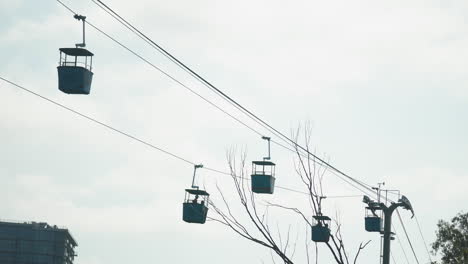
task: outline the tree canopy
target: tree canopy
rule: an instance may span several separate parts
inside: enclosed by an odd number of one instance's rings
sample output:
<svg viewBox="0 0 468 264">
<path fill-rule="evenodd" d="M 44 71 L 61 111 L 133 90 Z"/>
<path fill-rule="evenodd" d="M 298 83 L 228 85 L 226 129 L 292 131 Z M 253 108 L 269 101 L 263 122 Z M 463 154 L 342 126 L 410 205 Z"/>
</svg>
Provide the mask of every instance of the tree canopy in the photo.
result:
<svg viewBox="0 0 468 264">
<path fill-rule="evenodd" d="M 440 219 L 437 225 L 438 229 L 436 233 L 437 239 L 432 245 L 434 254 L 441 253 L 441 264 L 463 264 L 468 263 L 468 213 L 459 213 L 448 222 Z"/>
</svg>

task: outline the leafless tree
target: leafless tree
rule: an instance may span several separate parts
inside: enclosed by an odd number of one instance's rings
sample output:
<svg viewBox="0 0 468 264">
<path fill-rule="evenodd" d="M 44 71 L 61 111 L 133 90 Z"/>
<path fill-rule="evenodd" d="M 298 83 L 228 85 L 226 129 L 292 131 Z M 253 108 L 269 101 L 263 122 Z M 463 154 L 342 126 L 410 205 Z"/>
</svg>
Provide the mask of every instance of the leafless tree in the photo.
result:
<svg viewBox="0 0 468 264">
<path fill-rule="evenodd" d="M 210 200 L 210 206 L 219 217 L 209 219 L 218 222 L 228 227 L 243 238 L 269 249 L 285 263 L 294 263 L 293 259 L 296 249 L 296 242 L 290 243 L 290 224 L 286 234 L 281 234 L 280 229 L 272 230 L 268 220 L 268 210 L 272 207 L 293 212 L 302 218 L 306 224 L 305 254 L 307 262 L 311 264 L 309 232 L 314 224 L 326 224 L 317 219 L 317 223 L 313 223 L 307 215 L 316 216 L 322 216 L 322 200 L 326 198 L 323 193 L 323 177 L 327 171 L 327 167 L 310 154 L 311 136 L 310 125 L 304 129 L 305 152 L 295 144 L 296 157 L 295 162 L 295 171 L 307 189 L 310 211 L 304 212 L 297 208 L 268 202 L 262 211 L 258 208 L 256 199 L 250 188 L 248 174 L 246 170 L 246 154 L 241 152 L 240 161 L 236 160 L 235 151 L 230 151 L 227 156 L 231 177 L 234 183 L 243 211 L 246 215 L 248 220 L 244 221 L 239 220 L 239 216 L 234 213 L 222 190 L 217 186 L 224 208 L 222 208 L 214 202 Z M 341 231 L 341 224 L 335 216 L 334 223 L 334 232 L 330 234 L 330 241 L 325 243 L 337 264 L 344 264 L 357 263 L 358 256 L 370 241 L 360 243 L 352 263 L 346 250 Z M 295 143 L 299 142 L 300 128 L 294 134 Z M 318 246 L 315 242 L 315 263 L 318 263 Z"/>
<path fill-rule="evenodd" d="M 246 154 L 242 153 L 238 165 L 237 163 L 234 151 L 230 151 L 227 156 L 231 174 L 243 211 L 249 221 L 241 223 L 238 217 L 234 215 L 230 204 L 218 185 L 217 188 L 225 208 L 224 210 L 211 200 L 209 205 L 219 217 L 217 218 L 209 218 L 210 220 L 218 222 L 228 227 L 243 238 L 260 245 L 269 249 L 285 263 L 290 264 L 294 263 L 292 259 L 295 253 L 296 243 L 291 241 L 290 226 L 284 238 L 277 226 L 277 230 L 272 229 L 268 221 L 268 210 L 267 206 L 261 213 L 257 206 L 257 202 L 253 193 L 249 185 L 249 180 L 246 169 Z M 272 260 L 274 263 L 274 258 L 272 254 Z"/>
<path fill-rule="evenodd" d="M 316 159 L 316 155 L 312 155 L 315 151 L 311 150 L 311 137 L 312 133 L 310 125 L 305 125 L 303 133 L 303 141 L 305 148 L 305 152 L 300 146 L 300 140 L 301 130 L 299 127 L 293 134 L 293 138 L 295 142 L 294 149 L 296 154 L 295 165 L 295 171 L 307 189 L 310 208 L 310 213 L 314 216 L 323 216 L 322 207 L 322 202 L 326 197 L 323 192 L 323 178 L 327 171 L 328 167 L 320 161 Z M 324 242 L 338 264 L 349 264 L 350 262 L 348 254 L 346 250 L 341 230 L 341 224 L 336 215 L 334 220 L 335 226 L 335 232 L 330 234 L 330 241 Z M 310 228 L 314 224 L 306 217 L 304 212 L 296 208 L 288 207 L 276 204 L 271 205 L 289 210 L 290 210 L 300 215 L 305 221 Z M 360 243 L 359 247 L 355 255 L 354 262 L 352 263 L 356 263 L 360 253 L 370 242 L 369 240 L 365 243 Z M 316 220 L 318 225 L 324 226 L 326 224 L 321 220 Z M 316 246 L 316 264 L 318 254 Z"/>
</svg>

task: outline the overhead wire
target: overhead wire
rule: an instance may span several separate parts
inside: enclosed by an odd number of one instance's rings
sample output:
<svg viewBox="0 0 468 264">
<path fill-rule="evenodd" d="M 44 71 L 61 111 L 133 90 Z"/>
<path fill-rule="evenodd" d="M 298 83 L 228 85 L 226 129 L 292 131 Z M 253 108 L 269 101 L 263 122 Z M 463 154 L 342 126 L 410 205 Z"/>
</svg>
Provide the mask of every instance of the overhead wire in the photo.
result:
<svg viewBox="0 0 468 264">
<path fill-rule="evenodd" d="M 358 194 L 360 195 L 327 195 L 322 198 L 349 198 L 362 197 L 362 195 Z M 302 191 L 297 190 L 290 188 L 276 185 L 275 188 L 283 189 L 284 190 L 293 192 L 301 194 L 310 195 L 310 193 Z M 218 173 L 232 176 L 232 174 L 231 173 L 225 172 L 218 170 L 206 167 L 204 167 L 204 169 Z M 245 180 L 247 180 L 249 179 L 244 177 L 238 176 L 234 176 Z"/>
<path fill-rule="evenodd" d="M 176 154 L 146 141 L 140 138 L 122 130 L 114 127 L 97 119 L 65 105 L 49 98 L 14 82 L 0 76 L 0 80 L 5 82 L 30 94 L 40 98 L 52 104 L 68 111 L 87 120 L 97 124 L 112 131 L 124 136 L 130 139 L 138 142 L 146 146 L 161 152 L 174 158 L 185 163 L 192 165 L 198 164 L 185 158 L 180 155 Z M 204 166 L 203 169 L 214 172 L 220 174 L 234 176 L 230 173 L 226 172 L 206 166 Z M 277 188 L 285 190 L 302 194 L 309 194 L 309 193 L 282 186 L 276 186 Z M 335 196 L 327 196 L 330 198 L 341 198 L 356 197 L 356 195 L 339 195 Z M 233 175 L 238 178 L 241 176 Z"/>
<path fill-rule="evenodd" d="M 358 195 L 328 195 L 324 196 L 325 200 L 327 198 L 349 198 L 362 197 L 362 195 L 360 194 Z"/>
<path fill-rule="evenodd" d="M 91 0 L 92 2 L 108 14 L 133 33 L 138 37 L 154 48 L 167 58 L 172 61 L 178 66 L 181 62 L 174 57 L 159 45 L 145 37 L 143 37 L 144 34 L 139 31 L 139 30 L 135 28 L 123 18 L 121 16 L 114 12 L 102 7 L 101 4 L 105 6 L 111 10 L 107 5 L 100 1 L 99 0 L 100 4 L 95 0 Z M 294 150 L 272 139 L 271 142 L 285 149 L 290 151 L 294 151 Z M 197 79 L 197 75 L 194 74 L 194 72 L 188 70 L 184 67 L 179 67 L 182 69 Z M 254 132 L 258 135 L 262 136 L 261 133 L 242 123 L 245 126 Z M 203 82 L 201 83 L 206 86 L 208 86 Z M 241 122 L 236 119 L 236 121 Z M 225 114 L 227 113 L 223 111 Z"/>
<path fill-rule="evenodd" d="M 262 136 L 262 134 L 245 123 L 239 119 L 235 117 L 223 109 L 192 89 L 187 85 L 183 83 L 171 75 L 142 56 L 119 41 L 115 38 L 108 34 L 92 23 L 85 19 L 85 23 L 92 27 L 99 32 L 117 44 L 137 57 L 161 73 L 170 79 L 183 87 L 193 94 L 202 99 L 202 100 L 216 108 L 232 118 L 250 130 L 259 135 Z M 62 5 L 72 13 L 78 14 L 66 5 L 60 0 L 55 0 Z"/>
<path fill-rule="evenodd" d="M 159 45 L 153 41 L 122 17 L 101 1 L 97 0 L 91 0 L 92 2 L 111 16 L 121 24 L 141 39 L 154 48 L 167 58 L 172 61 L 182 69 L 198 80 L 204 85 L 212 90 L 212 84 L 208 85 L 206 80 L 201 77 L 172 55 Z M 331 172 L 345 182 L 349 184 L 355 188 L 368 195 L 374 196 L 374 194 L 367 192 L 356 186 L 332 170 Z M 270 141 L 283 148 L 292 152 L 297 152 L 293 149 L 289 148 L 278 142 L 273 139 Z M 257 134 L 262 135 L 258 132 L 235 118 L 239 122 Z M 232 103 L 224 97 L 221 97 L 225 100 L 238 109 L 242 111 L 242 109 L 238 106 Z M 299 153 L 302 157 L 306 157 L 306 155 L 302 153 Z M 261 125 L 268 130 L 270 130 L 269 128 L 262 124 Z M 285 144 L 290 144 L 287 140 Z M 322 164 L 319 161 L 318 164 Z M 227 114 L 224 110 L 223 112 Z M 249 115 L 248 117 L 252 119 Z M 232 117 L 234 116 L 228 115 Z"/>
<path fill-rule="evenodd" d="M 410 239 L 405 226 L 402 219 L 398 209 L 396 209 L 396 210 L 398 217 L 398 218 L 403 229 L 406 237 L 409 244 L 414 257 L 417 263 L 419 264 L 419 261 L 415 251 L 412 243 Z"/>
<path fill-rule="evenodd" d="M 25 91 L 80 116 L 131 139 L 139 142 L 147 146 L 162 152 L 188 164 L 194 165 L 196 164 L 180 156 L 163 149 L 120 130 L 87 115 L 81 113 L 64 105 L 39 94 L 4 78 L 0 76 L 0 79 Z M 344 177 L 373 193 L 371 186 L 346 174 L 301 146 L 268 124 L 218 89 L 183 64 L 188 69 L 197 76 L 220 93 L 237 106 L 241 108 L 270 129 L 276 133 L 273 134 L 279 135 L 290 142 L 292 146 L 296 147 L 320 161 L 323 164 L 332 169 L 332 171 Z M 246 124 L 223 109 L 213 103 L 192 89 L 146 59 L 123 44 L 88 21 L 86 23 L 142 60 L 172 80 L 185 88 L 205 101 L 257 134 L 261 135 L 263 134 Z M 416 260 L 419 263 L 413 247 L 400 216 L 400 215 L 397 209 L 398 216 L 406 235 Z M 326 196 L 329 198 L 334 198 L 357 197 L 361 195 L 341 195 L 336 196 Z M 299 193 L 309 194 L 308 193 L 285 187 L 277 186 L 278 188 Z M 207 167 L 204 168 L 214 172 L 230 175 L 232 174 Z M 55 0 L 67 9 L 74 14 L 76 13 L 62 2 L 59 0 Z M 416 218 L 419 230 L 426 247 L 426 251 L 429 253 L 418 222 Z M 356 188 L 365 193 L 363 190 L 342 178 L 346 182 Z M 150 42 L 146 41 L 149 44 L 154 43 L 151 39 Z M 285 148 L 294 151 L 282 145 L 279 145 Z M 280 143 L 272 141 L 276 144 Z M 143 36 L 147 39 L 146 35 Z"/>
<path fill-rule="evenodd" d="M 189 87 L 159 67 L 155 65 L 133 50 L 105 32 L 95 25 L 87 20 L 85 20 L 86 23 L 111 40 L 137 57 L 149 65 L 163 74 L 189 91 L 214 107 L 220 111 L 234 119 L 236 121 L 255 133 L 260 136 L 264 136 L 261 133 L 234 116 L 223 109 Z M 77 13 L 65 4 L 60 0 L 55 0 L 59 3 L 72 13 L 77 15 Z M 279 143 L 275 143 L 278 145 L 288 150 L 293 151 L 293 150 Z M 278 188 L 287 190 L 289 188 L 277 186 Z M 212 169 L 206 168 L 204 169 L 211 170 L 216 172 L 220 172 L 220 171 Z M 308 194 L 304 192 L 293 190 L 296 192 Z M 221 173 L 226 174 L 230 173 L 221 172 Z"/>
<path fill-rule="evenodd" d="M 431 255 L 427 246 L 427 244 L 421 229 L 418 219 L 416 214 L 415 213 L 415 218 L 417 225 L 418 229 L 425 247 L 428 257 L 428 258 L 430 262 L 428 263 L 433 263 L 431 256 Z"/>
<path fill-rule="evenodd" d="M 217 109 L 230 117 L 242 125 L 258 135 L 263 137 L 263 134 L 258 131 L 239 119 L 206 98 L 199 93 L 189 87 L 159 67 L 155 65 L 133 50 L 99 28 L 87 20 L 85 20 L 86 23 L 111 40 L 137 57 L 152 67 L 157 70 L 170 79 L 183 87 L 192 93 Z M 60 0 L 55 0 L 59 3 L 72 13 L 77 14 L 75 11 L 70 8 Z M 285 146 L 280 143 L 275 143 L 278 145 L 289 150 L 294 151 Z M 132 28 L 126 27 L 130 30 Z M 107 12 L 111 15 L 113 14 Z"/>
<path fill-rule="evenodd" d="M 390 253 L 393 263 L 396 264 L 396 262 L 393 254 L 391 251 L 391 255 Z"/>
<path fill-rule="evenodd" d="M 206 102 L 244 126 L 258 135 L 262 136 L 263 134 L 258 131 L 212 102 L 183 83 L 133 50 L 95 25 L 87 20 L 85 20 L 86 23 L 111 40 L 137 57 L 170 79 L 183 87 Z M 271 140 L 276 144 L 290 151 L 295 152 L 304 157 L 312 156 L 315 159 L 319 160 L 319 163 L 333 169 L 329 171 L 354 188 L 372 197 L 376 197 L 377 194 L 366 184 L 344 174 L 340 171 L 330 165 L 314 154 L 311 153 L 306 149 L 288 138 L 290 142 L 294 143 L 295 150 L 287 147 L 278 142 Z M 215 86 L 212 85 L 178 60 L 137 29 L 112 10 L 110 13 L 104 9 L 106 12 L 117 20 L 128 29 L 137 35 L 137 32 L 145 37 L 138 36 L 144 40 L 147 39 L 148 44 L 152 43 L 159 48 L 170 58 L 180 64 L 184 65 L 184 68 L 191 72 L 192 74 L 197 76 L 210 85 L 208 86 Z M 70 8 L 60 0 L 55 0 L 72 13 L 77 14 L 75 11 Z M 307 154 L 297 152 L 298 148 L 307 151 Z M 127 26 L 118 19 L 118 17 L 125 21 L 130 26 Z M 290 191 L 308 194 L 304 192 L 289 189 Z M 288 190 L 288 188 L 278 186 L 278 188 Z M 230 173 L 220 172 L 224 174 L 228 174 Z M 96 4 L 95 0 L 91 0 Z M 96 0 L 98 1 L 102 3 L 102 1 Z M 213 170 L 219 172 L 221 171 Z"/>
<path fill-rule="evenodd" d="M 117 21 L 129 30 L 156 50 L 161 54 L 173 62 L 183 70 L 188 73 L 202 84 L 212 90 L 213 90 L 212 85 L 184 64 L 158 44 L 141 32 L 125 19 L 111 9 L 111 8 L 101 1 L 91 0 L 94 4 L 103 10 L 111 16 Z M 222 96 L 221 98 L 229 103 L 242 112 L 245 113 L 238 105 L 234 104 L 229 100 Z M 293 152 L 294 150 L 287 147 L 278 142 L 277 143 L 274 139 L 271 142 Z M 264 125 L 260 123 L 263 127 L 270 131 L 270 129 Z M 248 115 L 247 116 L 251 119 L 255 121 L 255 119 Z M 286 145 L 290 143 L 286 141 Z"/>
<path fill-rule="evenodd" d="M 111 16 L 121 24 L 133 33 L 138 37 L 154 48 L 158 51 L 164 56 L 173 62 L 178 66 L 186 72 L 197 79 L 201 77 L 196 74 L 196 73 L 192 71 L 187 67 L 180 67 L 183 63 L 169 53 L 168 52 L 137 29 L 118 14 L 116 13 L 101 1 L 96 2 L 96 0 L 91 0 L 92 2 Z M 275 144 L 288 150 L 295 151 L 274 140 L 270 140 Z M 250 127 L 244 124 L 244 125 L 257 134 L 262 136 L 262 134 L 257 131 L 255 131 Z M 200 82 L 205 86 L 209 87 L 211 86 L 207 86 L 205 82 Z M 107 8 L 103 8 L 100 4 L 104 5 Z M 234 105 L 234 107 L 238 108 L 238 106 Z M 223 96 L 222 99 L 226 100 Z"/>
<path fill-rule="evenodd" d="M 101 0 L 90 0 L 95 4 L 111 16 L 129 30 L 158 51 L 207 87 L 214 91 L 224 99 L 251 119 L 255 121 L 271 133 L 277 136 L 295 149 L 291 149 L 273 140 L 272 142 L 284 148 L 294 152 L 302 151 L 318 160 L 320 164 L 330 168 L 332 173 L 337 176 L 345 182 L 364 193 L 375 197 L 377 194 L 374 193 L 372 186 L 346 174 L 321 158 L 312 153 L 307 149 L 302 146 L 276 129 L 232 98 L 190 68 L 150 38 L 135 27 Z M 205 101 L 211 104 L 252 131 L 261 136 L 262 134 L 225 111 L 202 97 Z M 164 74 L 191 91 L 195 94 L 201 97 L 200 95 L 196 93 L 186 86 L 173 78 L 159 68 L 155 67 Z M 419 263 L 406 230 L 402 223 L 407 238 L 417 262 Z M 417 222 L 419 230 L 427 251 L 427 245 L 420 229 L 419 223 Z M 279 187 L 283 189 L 307 194 L 307 193 L 283 187 Z M 115 42 L 117 41 L 102 31 L 97 29 Z M 340 196 L 343 197 L 353 197 L 351 196 Z M 400 216 L 398 212 L 399 219 L 402 221 Z M 140 55 L 139 57 L 144 60 Z M 356 186 L 357 183 L 360 187 Z"/>
<path fill-rule="evenodd" d="M 0 76 L 0 79 L 22 90 L 40 98 L 59 107 L 75 114 L 104 127 L 120 134 L 131 139 L 143 144 L 149 147 L 164 153 L 188 164 L 195 165 L 195 163 L 190 161 L 187 159 L 175 154 L 168 151 L 164 149 L 141 139 L 128 133 L 114 127 L 88 115 L 84 114 L 65 105 L 40 94 L 24 87 L 14 82 Z"/>
<path fill-rule="evenodd" d="M 164 55 L 169 58 L 187 72 L 194 76 L 206 86 L 215 91 L 222 96 L 222 98 L 226 100 L 236 107 L 236 108 L 241 109 L 244 113 L 248 113 L 248 116 L 253 119 L 259 121 L 262 126 L 268 128 L 268 130 L 272 131 L 276 134 L 281 136 L 280 138 L 286 139 L 288 143 L 295 147 L 298 147 L 324 164 L 329 167 L 341 174 L 345 174 L 336 168 L 330 165 L 330 164 L 301 146 L 274 128 L 240 104 L 218 88 L 204 78 L 202 77 L 182 62 L 143 33 L 126 20 L 107 5 L 100 0 L 91 0 L 97 5 L 96 1 L 103 5 L 107 9 L 103 9 L 106 11 L 109 10 L 119 22 L 127 27 L 133 29 L 132 32 L 138 32 L 140 39 L 142 35 L 142 37 L 153 44 L 153 48 L 154 47 Z M 357 182 L 364 185 L 370 186 L 358 180 Z M 357 180 L 351 177 L 353 180 Z M 342 175 L 345 176 L 350 176 L 346 175 Z"/>
<path fill-rule="evenodd" d="M 396 234 L 397 240 L 397 241 L 399 244 L 405 258 L 407 264 L 410 264 L 408 257 L 402 243 L 401 242 L 400 238 L 398 234 Z M 392 222 L 392 224 L 393 231 L 394 229 L 396 233 L 396 229 L 394 225 L 393 224 Z"/>
<path fill-rule="evenodd" d="M 179 60 L 165 49 L 135 27 L 111 8 L 102 1 L 100 0 L 93 0 L 91 1 L 104 10 L 120 23 L 137 35 L 141 38 L 144 38 L 146 43 L 151 43 L 151 46 L 175 63 L 180 67 L 198 80 L 203 84 L 219 95 L 225 100 L 245 114 L 250 118 L 258 123 L 269 131 L 277 136 L 288 144 L 304 152 L 318 160 L 324 165 L 341 175 L 354 182 L 364 188 L 373 193 L 371 186 L 346 174 L 319 157 L 312 153 L 308 150 L 270 125 L 265 121 L 246 108 L 201 76 Z M 275 142 L 273 143 L 277 144 L 279 143 Z"/>
<path fill-rule="evenodd" d="M 166 76 L 203 100 L 232 118 L 244 126 L 258 135 L 262 135 L 262 134 L 223 109 L 217 105 L 213 103 L 186 85 L 175 78 L 140 55 L 128 47 L 93 24 L 87 20 L 85 20 L 86 23 L 111 40 L 128 51 L 142 60 Z M 343 178 L 341 175 L 336 173 L 336 170 L 331 170 L 332 173 L 340 178 L 344 181 L 362 192 L 375 197 L 375 195 L 370 188 L 366 187 L 364 183 L 358 181 L 349 176 L 345 175 L 348 179 Z M 70 8 L 61 1 L 59 0 L 55 0 L 59 3 L 72 13 L 78 14 Z M 349 182 L 349 179 L 352 180 L 367 189 L 367 191 L 365 191 L 353 184 Z M 291 151 L 296 152 L 280 143 L 272 141 L 276 144 L 282 147 Z M 323 160 L 308 151 L 308 154 L 316 158 L 321 161 Z M 303 148 L 297 144 L 294 146 Z M 128 26 L 127 29 L 131 30 Z M 151 39 L 150 41 L 154 43 Z M 300 154 L 303 156 L 305 154 Z M 132 30 L 132 32 L 136 32 Z M 115 16 L 112 17 L 116 18 Z"/>
</svg>

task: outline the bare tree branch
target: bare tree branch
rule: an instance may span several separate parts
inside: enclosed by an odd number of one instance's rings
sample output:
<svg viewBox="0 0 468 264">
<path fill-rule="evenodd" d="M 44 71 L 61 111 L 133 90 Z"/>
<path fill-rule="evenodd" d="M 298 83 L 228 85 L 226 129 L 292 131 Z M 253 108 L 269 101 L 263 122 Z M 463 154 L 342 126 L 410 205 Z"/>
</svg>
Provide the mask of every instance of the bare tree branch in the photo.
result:
<svg viewBox="0 0 468 264">
<path fill-rule="evenodd" d="M 362 249 L 363 249 L 372 241 L 371 240 L 367 241 L 363 246 L 363 242 L 360 243 L 359 247 L 357 252 L 353 263 L 356 264 L 358 257 Z"/>
<path fill-rule="evenodd" d="M 311 227 L 315 224 L 328 228 L 328 222 L 320 218 L 316 218 L 314 223 L 310 220 L 312 216 L 324 216 L 322 210 L 324 195 L 323 180 L 328 170 L 327 166 L 316 160 L 315 155 L 312 155 L 311 144 L 312 146 L 311 127 L 308 122 L 303 129 L 299 126 L 297 130 L 291 131 L 292 137 L 297 144 L 300 138 L 305 142 L 305 152 L 298 144 L 294 145 L 295 154 L 294 161 L 294 168 L 298 177 L 307 189 L 308 195 L 307 199 L 310 211 L 303 211 L 299 208 L 272 203 L 267 201 L 265 206 L 258 207 L 256 197 L 251 188 L 246 167 L 246 155 L 244 150 L 237 160 L 234 148 L 228 151 L 226 155 L 231 176 L 244 216 L 247 221 L 241 222 L 239 216 L 236 216 L 231 208 L 231 203 L 226 199 L 220 187 L 216 185 L 225 209 L 221 209 L 211 200 L 209 204 L 220 218 L 209 218 L 209 220 L 220 223 L 229 228 L 242 237 L 268 249 L 274 264 L 275 258 L 280 259 L 286 264 L 293 264 L 292 259 L 296 252 L 296 248 L 299 232 L 297 232 L 296 240 L 291 247 L 291 224 L 283 235 L 280 225 L 276 221 L 276 230 L 270 228 L 269 216 L 271 207 L 293 212 L 303 220 L 306 225 L 305 256 L 308 264 L 313 261 L 309 249 L 311 241 L 309 240 Z M 333 223 L 334 231 L 330 236 L 329 241 L 324 243 L 337 264 L 350 264 L 349 256 L 346 250 L 342 232 L 342 226 L 337 212 Z M 361 242 L 354 258 L 353 264 L 356 264 L 358 257 L 370 241 L 366 243 Z M 318 243 L 315 242 L 315 263 L 318 264 Z M 305 134 L 301 137 L 301 130 Z"/>
<path fill-rule="evenodd" d="M 220 218 L 210 218 L 210 220 L 220 223 L 228 227 L 237 234 L 244 238 L 267 248 L 282 260 L 285 264 L 293 264 L 292 260 L 287 256 L 287 252 L 289 245 L 290 230 L 288 230 L 286 243 L 283 249 L 283 241 L 280 228 L 277 226 L 280 244 L 278 245 L 270 229 L 268 222 L 268 206 L 260 215 L 255 197 L 246 179 L 247 171 L 245 170 L 246 164 L 246 157 L 245 153 L 241 154 L 240 161 L 236 161 L 236 156 L 233 149 L 226 154 L 231 175 L 239 200 L 245 214 L 248 217 L 250 225 L 261 235 L 259 237 L 255 236 L 246 225 L 241 223 L 234 215 L 226 198 L 217 184 L 217 188 L 223 203 L 226 208 L 226 212 L 221 209 L 211 200 L 209 204 Z M 272 257 L 274 263 L 273 254 Z"/>
</svg>

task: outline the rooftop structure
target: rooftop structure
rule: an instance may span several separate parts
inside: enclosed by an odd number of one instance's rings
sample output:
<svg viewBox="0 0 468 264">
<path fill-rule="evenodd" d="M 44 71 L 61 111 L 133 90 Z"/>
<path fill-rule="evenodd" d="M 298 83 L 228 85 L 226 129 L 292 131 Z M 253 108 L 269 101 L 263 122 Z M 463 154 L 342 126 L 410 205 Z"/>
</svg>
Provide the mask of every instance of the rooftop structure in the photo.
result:
<svg viewBox="0 0 468 264">
<path fill-rule="evenodd" d="M 67 229 L 62 227 L 52 226 L 43 222 L 12 222 L 0 221 L 0 263 L 5 264 L 72 264 L 76 255 L 74 249 L 77 245 L 75 240 Z"/>
</svg>

